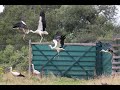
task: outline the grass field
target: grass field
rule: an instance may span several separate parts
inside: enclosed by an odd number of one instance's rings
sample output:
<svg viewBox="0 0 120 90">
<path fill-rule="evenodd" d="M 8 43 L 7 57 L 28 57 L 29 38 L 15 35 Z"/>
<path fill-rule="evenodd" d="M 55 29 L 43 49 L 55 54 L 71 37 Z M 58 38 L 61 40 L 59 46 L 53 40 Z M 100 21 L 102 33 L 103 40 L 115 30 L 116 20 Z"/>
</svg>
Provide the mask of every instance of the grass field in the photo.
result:
<svg viewBox="0 0 120 90">
<path fill-rule="evenodd" d="M 100 78 L 86 80 L 82 79 L 76 79 L 64 77 L 55 77 L 54 75 L 50 75 L 47 77 L 43 76 L 42 78 L 38 78 L 37 76 L 30 76 L 29 78 L 28 74 L 26 75 L 26 73 L 22 73 L 25 75 L 27 76 L 25 77 L 15 77 L 10 73 L 5 73 L 7 74 L 2 74 L 4 75 L 0 76 L 0 85 L 101 85 L 103 82 L 103 84 L 106 83 L 109 85 L 120 85 L 120 77 L 119 75 L 113 76 L 115 77 L 111 76 L 104 76 L 98 77 Z"/>
</svg>

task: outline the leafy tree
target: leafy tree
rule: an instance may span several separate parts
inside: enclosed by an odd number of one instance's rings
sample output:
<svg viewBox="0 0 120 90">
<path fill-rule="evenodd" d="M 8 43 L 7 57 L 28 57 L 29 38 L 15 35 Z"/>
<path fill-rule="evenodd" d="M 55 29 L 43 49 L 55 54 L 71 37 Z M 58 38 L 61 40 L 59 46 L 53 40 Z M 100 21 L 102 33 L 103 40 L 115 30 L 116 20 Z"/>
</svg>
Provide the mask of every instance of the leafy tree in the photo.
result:
<svg viewBox="0 0 120 90">
<path fill-rule="evenodd" d="M 28 43 L 30 39 L 34 42 L 38 42 L 41 38 L 35 34 L 31 33 L 27 34 L 25 42 L 22 38 L 22 33 L 17 30 L 13 30 L 12 28 L 13 24 L 14 24 L 20 20 L 24 20 L 30 29 L 35 30 L 36 30 L 38 26 L 39 16 L 41 9 L 45 10 L 46 16 L 47 26 L 46 30 L 50 33 L 44 38 L 43 42 L 51 42 L 55 33 L 60 30 L 62 33 L 67 35 L 65 42 L 70 43 L 78 43 L 83 42 L 81 43 L 95 42 L 98 40 L 111 40 L 114 33 L 115 34 L 120 33 L 119 28 L 120 30 L 120 26 L 115 26 L 113 22 L 115 19 L 114 17 L 117 13 L 116 9 L 117 10 L 115 5 L 5 5 L 5 9 L 3 13 L 0 13 L 0 45 L 1 49 L 0 54 L 0 65 L 4 67 L 7 67 L 12 65 L 13 67 L 17 68 L 16 65 L 25 70 L 27 70 L 28 66 Z"/>
<path fill-rule="evenodd" d="M 20 49 L 22 50 L 17 50 L 11 45 L 7 45 L 5 49 L 5 50 L 0 51 L 0 55 L 1 53 L 0 58 L 0 64 L 3 68 L 7 68 L 11 66 L 14 68 L 18 68 L 20 70 L 25 70 L 29 68 L 27 68 L 28 66 L 28 48 L 24 46 Z"/>
</svg>

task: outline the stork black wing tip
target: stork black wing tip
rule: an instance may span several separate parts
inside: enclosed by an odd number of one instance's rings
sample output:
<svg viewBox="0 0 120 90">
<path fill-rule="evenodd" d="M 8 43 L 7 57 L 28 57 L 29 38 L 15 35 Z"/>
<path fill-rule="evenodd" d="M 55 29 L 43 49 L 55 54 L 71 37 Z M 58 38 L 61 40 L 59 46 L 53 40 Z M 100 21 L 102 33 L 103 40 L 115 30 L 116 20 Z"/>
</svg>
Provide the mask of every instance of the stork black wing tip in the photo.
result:
<svg viewBox="0 0 120 90">
<path fill-rule="evenodd" d="M 25 75 L 22 75 L 21 72 L 19 76 L 21 77 L 25 77 Z"/>
<path fill-rule="evenodd" d="M 65 39 L 66 37 L 66 35 L 60 35 L 62 36 L 60 37 Z"/>
</svg>

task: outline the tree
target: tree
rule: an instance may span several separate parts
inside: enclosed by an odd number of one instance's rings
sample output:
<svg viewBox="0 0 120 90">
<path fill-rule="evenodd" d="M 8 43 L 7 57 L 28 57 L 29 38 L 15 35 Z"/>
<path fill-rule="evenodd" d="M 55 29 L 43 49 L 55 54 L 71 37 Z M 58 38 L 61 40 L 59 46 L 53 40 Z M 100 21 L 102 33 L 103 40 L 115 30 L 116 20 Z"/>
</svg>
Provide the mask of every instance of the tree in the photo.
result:
<svg viewBox="0 0 120 90">
<path fill-rule="evenodd" d="M 0 16 L 1 21 L 0 22 L 0 35 L 1 39 L 0 42 L 3 44 L 19 44 L 28 45 L 28 40 L 30 39 L 34 42 L 39 41 L 39 36 L 35 35 L 31 33 L 30 34 L 26 36 L 26 41 L 23 41 L 22 38 L 21 34 L 16 30 L 13 30 L 12 28 L 13 24 L 17 22 L 21 19 L 25 21 L 30 29 L 34 30 L 37 29 L 39 18 L 39 13 L 41 9 L 44 9 L 46 13 L 47 29 L 45 29 L 49 32 L 50 32 L 48 36 L 45 37 L 48 37 L 43 40 L 46 41 L 51 41 L 53 36 L 54 35 L 56 31 L 61 31 L 68 36 L 66 39 L 66 41 L 73 42 L 84 42 L 96 41 L 97 39 L 98 38 L 102 36 L 103 38 L 107 33 L 105 32 L 111 32 L 111 31 L 114 27 L 112 21 L 113 19 L 114 21 L 114 17 L 116 14 L 116 9 L 115 5 L 5 5 L 5 9 L 4 11 Z M 87 38 L 86 36 L 91 36 L 89 37 Z M 71 36 L 72 40 L 68 38 L 70 38 Z M 84 38 L 86 38 L 86 41 L 85 40 Z M 108 27 L 109 25 L 109 29 Z"/>
<path fill-rule="evenodd" d="M 63 32 L 67 32 L 68 36 L 67 40 L 68 39 L 69 39 L 71 35 L 72 32 L 73 34 L 72 39 L 65 41 L 74 42 L 87 42 L 96 41 L 99 37 L 103 36 L 103 37 L 114 28 L 112 21 L 113 19 L 114 21 L 114 17 L 116 14 L 116 8 L 113 4 L 113 6 L 107 5 L 75 5 L 63 5 L 58 9 L 56 9 L 52 11 L 52 12 L 48 14 L 49 18 L 52 19 L 51 22 L 52 25 L 49 24 L 50 30 L 54 30 L 56 31 L 61 30 Z M 51 26 L 53 27 L 50 27 Z M 80 36 L 82 37 L 79 37 Z M 84 39 L 85 38 L 87 39 Z"/>
</svg>

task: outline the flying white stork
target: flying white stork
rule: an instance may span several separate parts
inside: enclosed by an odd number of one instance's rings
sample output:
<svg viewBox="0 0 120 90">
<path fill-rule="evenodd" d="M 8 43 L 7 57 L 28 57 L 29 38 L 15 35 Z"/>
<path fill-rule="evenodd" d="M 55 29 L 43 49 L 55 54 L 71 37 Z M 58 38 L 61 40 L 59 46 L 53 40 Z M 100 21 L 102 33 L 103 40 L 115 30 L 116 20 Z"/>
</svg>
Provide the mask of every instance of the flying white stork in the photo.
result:
<svg viewBox="0 0 120 90">
<path fill-rule="evenodd" d="M 45 15 L 44 11 L 41 11 L 40 13 L 39 22 L 37 30 L 33 31 L 34 30 L 30 30 L 30 32 L 35 33 L 39 35 L 40 35 L 41 39 L 40 42 L 40 44 L 43 38 L 43 35 L 48 35 L 48 32 L 44 29 L 46 29 L 46 24 Z"/>
<path fill-rule="evenodd" d="M 23 36 L 24 41 L 26 39 L 24 39 L 26 34 L 29 34 L 29 32 L 35 33 L 39 35 L 40 35 L 41 38 L 40 43 L 42 41 L 43 37 L 43 35 L 48 35 L 48 32 L 44 29 L 46 29 L 46 24 L 45 15 L 44 11 L 41 11 L 40 13 L 39 22 L 37 30 L 34 31 L 29 29 L 24 21 L 21 21 L 17 23 L 13 26 L 13 29 L 18 29 L 23 31 L 24 35 Z"/>
<path fill-rule="evenodd" d="M 25 35 L 29 33 L 29 31 L 28 27 L 25 22 L 21 20 L 21 21 L 13 25 L 13 29 L 15 29 L 22 30 L 23 34 L 23 40 L 25 40 Z"/>
<path fill-rule="evenodd" d="M 40 73 L 38 70 L 35 70 L 34 65 L 33 63 L 32 65 L 33 75 L 38 75 L 39 77 Z"/>
<path fill-rule="evenodd" d="M 13 76 L 20 77 L 25 77 L 25 76 L 18 72 L 12 71 L 12 67 L 8 67 L 10 68 L 10 71 Z"/>
<path fill-rule="evenodd" d="M 57 32 L 56 35 L 55 35 L 53 40 L 54 46 L 50 45 L 49 46 L 51 49 L 56 50 L 57 50 L 59 56 L 59 52 L 66 49 L 63 48 L 64 44 L 64 39 L 66 38 L 65 35 L 61 35 L 61 33 L 59 32 Z"/>
</svg>

